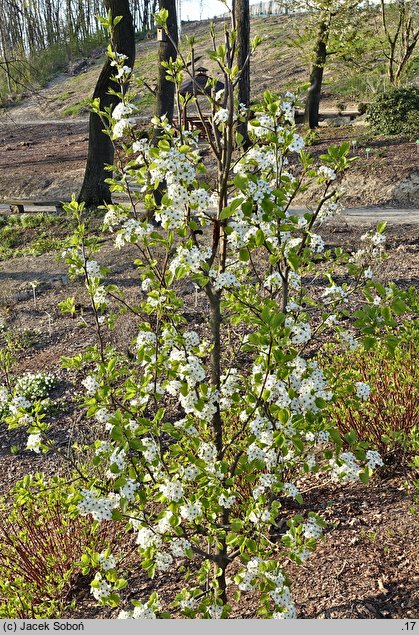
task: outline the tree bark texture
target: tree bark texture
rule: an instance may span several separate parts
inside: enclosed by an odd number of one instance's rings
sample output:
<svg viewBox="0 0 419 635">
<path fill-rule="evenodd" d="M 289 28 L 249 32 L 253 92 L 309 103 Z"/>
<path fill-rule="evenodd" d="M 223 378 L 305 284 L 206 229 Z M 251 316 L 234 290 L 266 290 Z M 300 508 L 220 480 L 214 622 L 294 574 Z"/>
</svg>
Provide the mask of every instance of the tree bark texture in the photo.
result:
<svg viewBox="0 0 419 635">
<path fill-rule="evenodd" d="M 319 26 L 318 34 L 314 52 L 314 61 L 310 75 L 310 86 L 305 107 L 304 122 L 308 124 L 310 129 L 318 128 L 319 118 L 319 113 L 320 99 L 322 84 L 324 68 L 326 62 L 327 52 L 327 45 L 329 33 L 329 26 L 326 21 L 322 21 Z"/>
<path fill-rule="evenodd" d="M 164 40 L 160 42 L 158 57 L 158 75 L 156 91 L 156 116 L 160 118 L 165 115 L 170 123 L 173 121 L 175 90 L 175 84 L 166 79 L 167 70 L 162 66 L 162 62 L 169 62 L 171 58 L 174 62 L 177 57 L 178 32 L 176 6 L 176 0 L 160 0 L 159 5 L 159 9 L 166 9 L 168 12 L 167 26 L 170 38 L 165 34 Z"/>
<path fill-rule="evenodd" d="M 250 104 L 250 61 L 249 57 L 250 49 L 250 19 L 249 0 L 234 0 L 235 6 L 235 14 L 237 29 L 237 61 L 238 67 L 241 73 L 238 85 L 238 102 L 243 104 L 248 108 Z M 239 122 L 237 127 L 238 131 L 243 137 L 243 142 L 245 146 L 249 144 L 249 140 L 247 128 L 247 117 L 245 122 Z"/>
<path fill-rule="evenodd" d="M 99 116 L 92 112 L 89 121 L 89 137 L 88 154 L 84 180 L 78 199 L 79 202 L 84 202 L 87 207 L 94 207 L 111 202 L 111 193 L 108 185 L 104 180 L 111 177 L 112 173 L 104 168 L 108 165 L 112 165 L 114 160 L 114 150 L 112 142 L 108 135 L 103 132 L 104 126 Z M 135 60 L 135 43 L 133 23 L 128 0 L 105 0 L 105 7 L 107 11 L 111 11 L 112 18 L 119 16 L 124 17 L 115 27 L 113 37 L 113 48 L 119 53 L 127 56 L 126 65 L 132 68 Z M 100 109 L 111 108 L 112 111 L 120 101 L 117 96 L 108 94 L 109 89 L 120 90 L 119 85 L 111 79 L 116 71 L 108 59 L 102 69 L 93 94 L 93 99 L 100 98 Z"/>
</svg>

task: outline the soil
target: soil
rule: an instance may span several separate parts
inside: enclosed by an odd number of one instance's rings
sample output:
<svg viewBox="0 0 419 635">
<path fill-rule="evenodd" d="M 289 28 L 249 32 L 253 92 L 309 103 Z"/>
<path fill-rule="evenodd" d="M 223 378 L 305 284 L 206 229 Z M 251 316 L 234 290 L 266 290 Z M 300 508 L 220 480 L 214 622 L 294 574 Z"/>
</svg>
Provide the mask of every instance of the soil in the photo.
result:
<svg viewBox="0 0 419 635">
<path fill-rule="evenodd" d="M 58 121 L 25 123 L 0 121 L 0 202 L 12 199 L 29 199 L 37 201 L 66 201 L 79 192 L 83 180 L 88 142 L 88 120 Z M 408 208 L 419 208 L 419 154 L 417 144 L 403 139 L 385 138 L 372 140 L 360 138 L 359 131 L 352 126 L 319 129 L 319 141 L 309 149 L 315 156 L 324 153 L 329 145 L 340 143 L 345 140 L 357 138 L 357 145 L 352 147 L 351 156 L 358 157 L 346 175 L 342 184 L 345 190 L 344 204 L 350 207 L 393 206 Z M 298 204 L 306 204 L 308 195 L 297 200 Z M 367 156 L 366 148 L 371 148 Z"/>
</svg>

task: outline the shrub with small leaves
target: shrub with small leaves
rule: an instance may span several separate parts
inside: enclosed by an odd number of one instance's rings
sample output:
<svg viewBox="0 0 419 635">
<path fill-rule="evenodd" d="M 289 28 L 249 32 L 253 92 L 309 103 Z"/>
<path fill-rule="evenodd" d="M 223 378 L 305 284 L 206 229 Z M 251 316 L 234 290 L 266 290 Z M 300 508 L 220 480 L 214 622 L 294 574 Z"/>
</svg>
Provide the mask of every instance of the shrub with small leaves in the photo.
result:
<svg viewBox="0 0 419 635">
<path fill-rule="evenodd" d="M 379 95 L 373 104 L 369 105 L 367 111 L 367 118 L 372 128 L 376 133 L 386 135 L 409 134 L 417 134 L 418 130 L 412 130 L 412 124 L 417 125 L 417 117 L 414 116 L 419 110 L 419 88 L 412 87 L 408 88 L 394 88 Z"/>
<path fill-rule="evenodd" d="M 46 429 L 45 417 L 51 407 L 49 396 L 57 383 L 56 377 L 51 373 L 26 373 L 15 380 L 8 374 L 7 378 L 8 384 L 0 385 L 0 424 L 5 423 L 9 429 L 20 427 L 25 427 L 29 434 L 26 449 L 39 452 L 48 448 L 42 441 L 42 434 Z"/>
<path fill-rule="evenodd" d="M 26 373 L 18 378 L 15 384 L 14 393 L 19 395 L 29 400 L 34 401 L 38 399 L 43 399 L 47 397 L 56 385 L 57 381 L 55 376 L 49 373 L 43 373 L 40 372 L 36 373 Z"/>
</svg>

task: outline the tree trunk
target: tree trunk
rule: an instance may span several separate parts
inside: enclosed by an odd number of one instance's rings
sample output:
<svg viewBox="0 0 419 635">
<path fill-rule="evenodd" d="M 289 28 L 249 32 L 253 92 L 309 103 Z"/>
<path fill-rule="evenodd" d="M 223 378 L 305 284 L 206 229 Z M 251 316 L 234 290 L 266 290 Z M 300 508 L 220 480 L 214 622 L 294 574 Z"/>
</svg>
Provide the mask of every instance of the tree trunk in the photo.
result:
<svg viewBox="0 0 419 635">
<path fill-rule="evenodd" d="M 108 165 L 112 165 L 114 158 L 114 149 L 111 139 L 103 131 L 103 124 L 99 116 L 92 112 L 89 121 L 89 141 L 87 162 L 83 184 L 78 198 L 78 202 L 83 202 L 89 207 L 94 207 L 111 202 L 111 192 L 105 179 L 111 178 L 112 174 L 104 168 Z M 135 43 L 133 25 L 128 0 L 105 0 L 105 8 L 111 11 L 112 18 L 123 16 L 122 20 L 116 25 L 113 37 L 114 50 L 127 56 L 126 65 L 132 68 L 135 60 Z M 116 69 L 110 63 L 109 58 L 102 69 L 94 91 L 93 99 L 99 98 L 101 111 L 107 108 L 113 109 L 120 101 L 117 96 L 108 94 L 109 88 L 119 91 L 119 86 L 111 79 Z"/>
<path fill-rule="evenodd" d="M 165 39 L 160 42 L 158 60 L 158 77 L 156 91 L 156 116 L 160 117 L 166 115 L 170 123 L 173 119 L 175 90 L 175 84 L 166 79 L 166 69 L 162 66 L 162 62 L 167 62 L 171 59 L 175 62 L 177 55 L 176 47 L 178 42 L 178 33 L 176 7 L 176 0 L 160 0 L 159 9 L 167 9 L 168 13 L 167 26 L 172 42 L 164 33 Z"/>
<path fill-rule="evenodd" d="M 250 21 L 249 0 L 234 0 L 234 7 L 237 29 L 237 63 L 241 74 L 238 85 L 238 100 L 239 104 L 243 104 L 248 108 L 250 103 Z M 246 120 L 238 123 L 237 129 L 243 138 L 243 145 L 247 148 L 250 142 L 248 135 L 247 124 L 247 116 Z"/>
<path fill-rule="evenodd" d="M 319 116 L 320 96 L 321 92 L 324 68 L 326 62 L 327 52 L 327 44 L 329 33 L 329 26 L 326 21 L 322 21 L 319 26 L 319 30 L 314 53 L 314 61 L 310 75 L 310 86 L 305 107 L 304 122 L 308 124 L 310 129 L 318 128 Z"/>
</svg>

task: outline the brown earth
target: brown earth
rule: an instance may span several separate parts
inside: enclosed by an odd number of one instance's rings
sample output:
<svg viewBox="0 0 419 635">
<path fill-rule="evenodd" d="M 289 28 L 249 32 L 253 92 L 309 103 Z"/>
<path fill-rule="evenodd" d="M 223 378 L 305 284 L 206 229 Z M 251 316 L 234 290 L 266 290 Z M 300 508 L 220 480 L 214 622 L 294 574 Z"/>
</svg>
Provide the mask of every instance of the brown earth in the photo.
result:
<svg viewBox="0 0 419 635">
<path fill-rule="evenodd" d="M 84 174 L 88 140 L 88 121 L 79 120 L 70 122 L 40 122 L 26 123 L 18 122 L 0 123 L 0 202 L 16 198 L 44 201 L 66 201 L 79 192 Z M 370 139 L 363 128 L 346 126 L 319 129 L 319 140 L 309 150 L 315 155 L 325 152 L 328 146 L 356 138 L 356 144 L 350 151 L 357 159 L 345 176 L 342 184 L 345 189 L 344 204 L 353 207 L 383 206 L 419 207 L 419 150 L 416 143 L 401 139 L 387 138 Z"/>
</svg>

